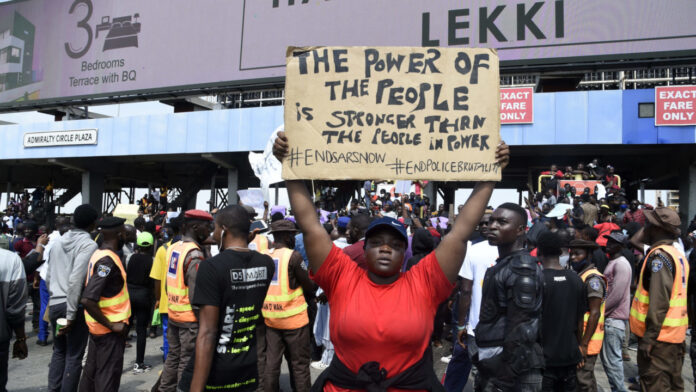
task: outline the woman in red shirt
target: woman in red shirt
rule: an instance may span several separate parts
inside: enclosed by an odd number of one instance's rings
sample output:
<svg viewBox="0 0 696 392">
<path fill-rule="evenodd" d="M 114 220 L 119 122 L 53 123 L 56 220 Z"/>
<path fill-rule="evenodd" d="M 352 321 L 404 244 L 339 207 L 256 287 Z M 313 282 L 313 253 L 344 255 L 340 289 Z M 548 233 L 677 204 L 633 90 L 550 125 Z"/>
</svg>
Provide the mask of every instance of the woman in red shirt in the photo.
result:
<svg viewBox="0 0 696 392">
<path fill-rule="evenodd" d="M 392 218 L 382 218 L 372 222 L 365 233 L 365 254 L 368 270 L 362 269 L 338 248 L 333 245 L 328 235 L 319 222 L 306 187 L 302 181 L 288 180 L 286 186 L 295 217 L 303 233 L 312 277 L 326 293 L 331 308 L 330 331 L 335 350 L 335 356 L 330 366 L 319 378 L 312 389 L 329 391 L 370 390 L 396 391 L 405 390 L 444 390 L 434 374 L 429 343 L 437 306 L 450 295 L 466 253 L 467 240 L 475 229 L 483 214 L 495 186 L 495 182 L 479 182 L 463 208 L 449 233 L 435 250 L 407 272 L 400 272 L 408 242 L 405 227 Z M 280 131 L 274 145 L 274 154 L 281 161 L 288 153 L 289 149 L 285 133 Z M 496 158 L 502 169 L 507 166 L 509 159 L 509 147 L 501 142 L 496 151 Z"/>
</svg>

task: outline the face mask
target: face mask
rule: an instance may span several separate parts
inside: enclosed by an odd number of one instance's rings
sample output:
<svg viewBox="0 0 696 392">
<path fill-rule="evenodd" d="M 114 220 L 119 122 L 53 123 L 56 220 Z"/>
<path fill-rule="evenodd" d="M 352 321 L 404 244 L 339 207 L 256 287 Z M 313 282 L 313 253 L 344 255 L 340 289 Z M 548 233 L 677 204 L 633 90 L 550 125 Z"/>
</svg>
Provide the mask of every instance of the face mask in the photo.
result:
<svg viewBox="0 0 696 392">
<path fill-rule="evenodd" d="M 571 267 L 578 273 L 585 269 L 589 264 L 587 259 L 582 260 L 584 261 L 578 262 L 573 262 L 571 263 Z"/>
<path fill-rule="evenodd" d="M 559 257 L 559 261 L 560 265 L 564 268 L 567 268 L 569 261 L 570 258 L 569 255 L 562 255 Z"/>
</svg>

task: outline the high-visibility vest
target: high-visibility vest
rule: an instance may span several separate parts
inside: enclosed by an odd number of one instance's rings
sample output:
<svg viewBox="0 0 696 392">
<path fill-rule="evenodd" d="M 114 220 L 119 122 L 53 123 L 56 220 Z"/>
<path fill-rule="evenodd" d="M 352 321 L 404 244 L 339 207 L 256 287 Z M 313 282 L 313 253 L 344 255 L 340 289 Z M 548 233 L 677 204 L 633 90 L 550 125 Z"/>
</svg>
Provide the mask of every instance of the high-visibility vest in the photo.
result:
<svg viewBox="0 0 696 392">
<path fill-rule="evenodd" d="M 606 298 L 607 280 L 596 268 L 591 268 L 580 275 L 583 282 L 585 282 L 590 277 L 595 275 L 600 277 L 604 280 L 605 288 L 605 298 L 602 299 L 602 303 L 600 309 L 600 317 L 596 328 L 589 342 L 587 353 L 589 355 L 598 355 L 600 352 L 602 347 L 604 335 L 605 307 L 604 299 Z M 589 311 L 584 314 L 583 336 L 587 326 L 590 315 Z"/>
<path fill-rule="evenodd" d="M 110 257 L 119 269 L 123 279 L 123 287 L 119 293 L 112 297 L 100 297 L 98 304 L 104 316 L 112 323 L 121 322 L 128 324 L 131 313 L 131 306 L 127 286 L 126 271 L 118 255 L 112 251 L 107 249 L 99 249 L 93 253 L 88 264 L 88 270 L 85 282 L 86 287 L 93 274 L 95 264 L 101 259 L 105 257 Z M 112 332 L 111 330 L 97 321 L 85 310 L 85 317 L 89 332 L 93 335 L 104 335 Z"/>
<path fill-rule="evenodd" d="M 248 246 L 249 250 L 254 250 L 260 253 L 268 253 L 269 247 L 269 242 L 266 236 L 261 234 L 257 234 L 252 242 Z"/>
<path fill-rule="evenodd" d="M 688 324 L 687 301 L 687 278 L 689 274 L 689 264 L 685 262 L 685 255 L 671 245 L 660 245 L 651 250 L 648 254 L 642 267 L 635 296 L 631 307 L 629 320 L 631 331 L 639 337 L 643 337 L 646 329 L 645 322 L 649 307 L 649 293 L 643 286 L 643 277 L 647 262 L 655 251 L 660 250 L 669 254 L 674 262 L 675 268 L 673 285 L 669 303 L 669 307 L 658 336 L 657 341 L 669 343 L 684 343 Z"/>
<path fill-rule="evenodd" d="M 272 249 L 267 253 L 274 261 L 276 267 L 274 276 L 269 287 L 262 311 L 267 326 L 277 329 L 289 330 L 301 328 L 309 323 L 307 308 L 307 304 L 304 297 L 302 288 L 298 286 L 295 290 L 290 290 L 288 269 L 293 250 L 288 248 L 282 248 L 280 249 Z"/>
<path fill-rule="evenodd" d="M 191 307 L 188 287 L 185 282 L 184 269 L 185 259 L 189 252 L 193 250 L 200 250 L 200 248 L 195 242 L 189 242 L 179 241 L 169 247 L 167 254 L 168 266 L 166 284 L 168 303 L 168 316 L 171 321 L 186 323 L 197 322 L 197 319 Z"/>
</svg>

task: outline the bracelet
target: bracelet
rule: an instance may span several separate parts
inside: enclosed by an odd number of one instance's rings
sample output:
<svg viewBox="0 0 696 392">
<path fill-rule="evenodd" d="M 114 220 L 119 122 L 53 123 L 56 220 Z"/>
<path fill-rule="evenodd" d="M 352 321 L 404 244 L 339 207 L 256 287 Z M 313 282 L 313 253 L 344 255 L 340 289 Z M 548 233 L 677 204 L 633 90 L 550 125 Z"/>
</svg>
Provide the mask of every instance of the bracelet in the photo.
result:
<svg viewBox="0 0 696 392">
<path fill-rule="evenodd" d="M 25 342 L 27 338 L 25 337 L 21 337 L 23 338 L 16 338 L 16 341 L 19 342 Z"/>
<path fill-rule="evenodd" d="M 457 325 L 457 330 L 460 331 L 466 330 L 468 328 L 465 326 L 461 326 Z"/>
</svg>

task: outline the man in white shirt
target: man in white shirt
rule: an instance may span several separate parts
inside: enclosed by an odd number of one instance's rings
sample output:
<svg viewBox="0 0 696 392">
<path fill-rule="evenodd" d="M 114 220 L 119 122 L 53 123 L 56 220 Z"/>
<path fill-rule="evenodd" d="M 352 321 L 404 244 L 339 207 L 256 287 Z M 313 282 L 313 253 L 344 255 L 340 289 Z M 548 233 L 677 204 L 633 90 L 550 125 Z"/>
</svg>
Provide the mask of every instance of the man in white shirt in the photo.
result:
<svg viewBox="0 0 696 392">
<path fill-rule="evenodd" d="M 447 369 L 444 386 L 448 392 L 461 392 L 466 385 L 472 367 L 471 359 L 478 351 L 474 336 L 474 330 L 478 323 L 482 296 L 482 287 L 485 274 L 487 269 L 495 264 L 498 257 L 498 247 L 490 245 L 486 240 L 473 245 L 469 244 L 465 259 L 459 273 L 462 280 L 458 307 L 455 307 L 458 313 L 458 328 L 457 341 L 454 345 L 453 355 Z M 483 237 L 487 239 L 489 214 L 483 216 L 479 227 Z"/>
</svg>

